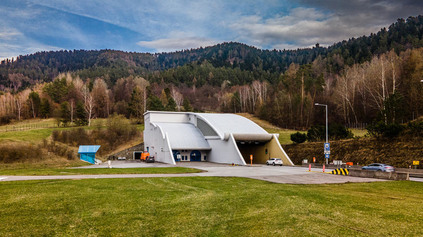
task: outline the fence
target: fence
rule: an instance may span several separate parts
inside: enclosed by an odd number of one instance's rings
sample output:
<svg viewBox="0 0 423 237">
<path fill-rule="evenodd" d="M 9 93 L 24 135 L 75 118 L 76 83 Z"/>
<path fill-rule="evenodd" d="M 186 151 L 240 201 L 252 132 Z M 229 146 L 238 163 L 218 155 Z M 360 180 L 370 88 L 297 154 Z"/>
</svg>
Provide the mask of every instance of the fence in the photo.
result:
<svg viewBox="0 0 423 237">
<path fill-rule="evenodd" d="M 23 131 L 35 129 L 50 128 L 57 128 L 57 125 L 53 124 L 48 124 L 32 123 L 28 123 L 28 124 L 10 125 L 5 125 L 0 127 L 0 132 L 4 132 L 19 131 Z"/>
</svg>

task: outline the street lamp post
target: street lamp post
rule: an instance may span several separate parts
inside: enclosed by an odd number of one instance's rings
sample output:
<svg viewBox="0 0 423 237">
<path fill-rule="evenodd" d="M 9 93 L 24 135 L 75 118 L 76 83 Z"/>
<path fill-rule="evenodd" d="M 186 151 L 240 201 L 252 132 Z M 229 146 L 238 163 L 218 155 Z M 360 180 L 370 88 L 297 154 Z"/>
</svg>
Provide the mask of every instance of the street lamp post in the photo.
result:
<svg viewBox="0 0 423 237">
<path fill-rule="evenodd" d="M 326 145 L 328 142 L 328 106 L 325 104 L 323 104 L 315 103 L 316 106 L 323 106 L 325 107 L 326 115 Z M 326 162 L 327 165 L 328 163 L 328 159 L 325 158 Z"/>
</svg>

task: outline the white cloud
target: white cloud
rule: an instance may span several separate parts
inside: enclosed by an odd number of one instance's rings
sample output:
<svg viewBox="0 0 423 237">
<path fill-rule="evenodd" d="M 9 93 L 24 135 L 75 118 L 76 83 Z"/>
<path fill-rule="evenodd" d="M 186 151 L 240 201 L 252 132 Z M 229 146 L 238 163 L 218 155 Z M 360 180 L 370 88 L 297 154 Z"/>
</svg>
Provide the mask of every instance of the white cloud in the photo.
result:
<svg viewBox="0 0 423 237">
<path fill-rule="evenodd" d="M 237 32 L 241 40 L 259 47 L 273 47 L 279 49 L 292 49 L 310 47 L 319 42 L 322 46 L 327 46 L 339 41 L 353 37 L 361 36 L 379 30 L 381 26 L 377 25 L 371 27 L 353 22 L 349 22 L 338 15 L 334 14 L 325 14 L 315 9 L 309 8 L 294 8 L 286 16 L 276 16 L 272 18 L 265 19 L 259 16 L 245 16 L 229 26 Z"/>
<path fill-rule="evenodd" d="M 61 48 L 56 47 L 44 44 L 33 40 L 27 37 L 21 32 L 13 28 L 8 28 L 4 27 L 0 29 L 0 60 L 8 58 L 15 58 L 20 55 L 31 54 L 39 51 L 60 50 Z"/>
<path fill-rule="evenodd" d="M 201 47 L 210 46 L 217 44 L 218 42 L 212 39 L 202 37 L 188 36 L 182 36 L 182 33 L 178 32 L 178 33 L 173 34 L 173 37 L 166 38 L 149 41 L 139 41 L 137 44 L 142 47 L 151 48 L 156 50 L 156 52 L 167 52 L 186 49 L 197 48 Z"/>
<path fill-rule="evenodd" d="M 339 41 L 376 32 L 382 27 L 386 27 L 400 17 L 421 14 L 423 7 L 423 1 L 407 0 L 366 0 L 354 1 L 324 0 L 268 0 L 262 1 L 248 0 L 238 1 L 216 0 L 212 1 L 204 0 L 191 1 L 187 0 L 159 0 L 155 1 L 147 0 L 71 0 L 0 0 L 0 42 L 20 46 L 20 54 L 27 54 L 29 48 L 44 50 L 52 49 L 47 45 L 54 45 L 65 48 L 83 48 L 90 49 L 109 48 L 136 51 L 142 49 L 142 51 L 169 51 L 208 46 L 224 41 L 237 41 L 263 48 L 293 49 L 313 46 L 317 43 L 327 46 Z M 1 47 L 0 56 L 12 54 L 16 49 Z M 4 31 L 1 26 L 14 27 L 17 31 Z"/>
<path fill-rule="evenodd" d="M 5 30 L 0 30 L 0 40 L 11 40 L 17 37 L 22 35 L 22 33 L 16 30 L 7 29 Z"/>
</svg>

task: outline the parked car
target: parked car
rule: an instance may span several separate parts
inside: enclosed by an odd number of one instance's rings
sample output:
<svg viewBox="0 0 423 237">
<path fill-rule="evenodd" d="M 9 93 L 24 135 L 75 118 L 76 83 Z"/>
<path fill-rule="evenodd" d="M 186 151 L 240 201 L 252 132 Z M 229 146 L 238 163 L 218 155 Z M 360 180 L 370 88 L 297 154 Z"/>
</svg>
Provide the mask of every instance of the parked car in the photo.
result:
<svg viewBox="0 0 423 237">
<path fill-rule="evenodd" d="M 146 163 L 154 163 L 155 161 L 154 156 L 149 156 L 145 159 Z"/>
<path fill-rule="evenodd" d="M 396 169 L 392 166 L 385 164 L 378 163 L 374 163 L 367 166 L 364 166 L 363 165 L 362 170 L 370 170 L 386 172 L 394 172 L 395 170 Z"/>
<path fill-rule="evenodd" d="M 279 158 L 272 158 L 266 161 L 266 165 L 274 165 L 272 166 L 278 165 L 282 166 L 283 165 L 283 161 Z"/>
</svg>

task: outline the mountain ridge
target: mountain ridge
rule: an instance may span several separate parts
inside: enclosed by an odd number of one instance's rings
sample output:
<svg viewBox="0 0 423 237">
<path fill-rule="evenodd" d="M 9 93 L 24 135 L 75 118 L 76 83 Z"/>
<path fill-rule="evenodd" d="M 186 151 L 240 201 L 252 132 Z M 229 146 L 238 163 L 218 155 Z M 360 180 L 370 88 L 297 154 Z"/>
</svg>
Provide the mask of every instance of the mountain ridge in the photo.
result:
<svg viewBox="0 0 423 237">
<path fill-rule="evenodd" d="M 292 63 L 300 65 L 310 64 L 317 59 L 324 60 L 327 73 L 339 73 L 347 66 L 368 61 L 374 56 L 393 50 L 398 54 L 406 49 L 423 47 L 423 16 L 419 16 L 405 19 L 399 19 L 387 28 L 382 28 L 379 32 L 338 42 L 328 47 L 320 47 L 317 42 L 315 47 L 293 50 L 260 49 L 239 42 L 226 42 L 211 46 L 165 53 L 149 53 L 127 52 L 109 49 L 97 50 L 76 50 L 44 51 L 19 57 L 15 60 L 4 59 L 0 64 L 0 90 L 11 88 L 14 81 L 18 80 L 22 89 L 39 82 L 51 82 L 59 73 L 70 72 L 79 76 L 84 80 L 90 78 L 107 78 L 111 86 L 120 78 L 127 77 L 131 75 L 144 77 L 148 79 L 161 72 L 191 64 L 200 64 L 207 61 L 215 68 L 231 68 L 243 71 L 258 72 L 264 80 L 270 81 L 276 76 L 265 76 L 274 74 L 278 75 L 285 72 Z"/>
</svg>

